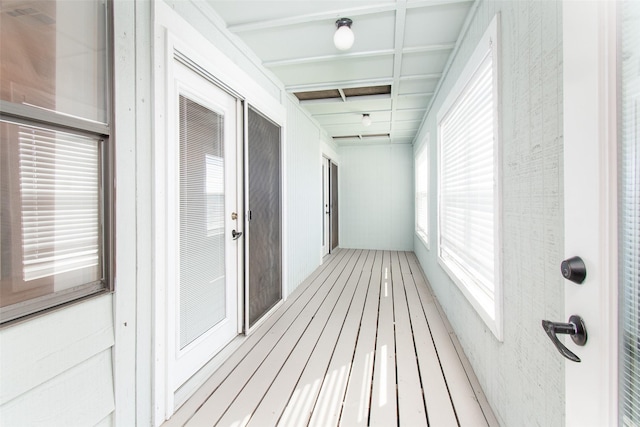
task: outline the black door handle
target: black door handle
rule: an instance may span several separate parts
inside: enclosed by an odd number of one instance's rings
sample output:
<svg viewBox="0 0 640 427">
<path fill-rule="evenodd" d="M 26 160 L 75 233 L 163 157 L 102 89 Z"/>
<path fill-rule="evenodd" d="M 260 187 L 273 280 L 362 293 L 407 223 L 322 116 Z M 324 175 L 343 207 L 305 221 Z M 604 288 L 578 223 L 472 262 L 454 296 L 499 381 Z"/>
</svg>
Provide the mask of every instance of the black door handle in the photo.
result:
<svg viewBox="0 0 640 427">
<path fill-rule="evenodd" d="M 556 334 L 569 334 L 576 345 L 583 346 L 587 343 L 587 334 L 585 325 L 581 317 L 576 315 L 572 315 L 567 323 L 554 322 L 546 320 L 542 320 L 542 326 L 543 328 L 558 350 L 564 357 L 575 362 L 581 362 L 581 359 L 562 344 Z"/>
<path fill-rule="evenodd" d="M 241 237 L 243 233 L 242 232 L 238 232 L 234 229 L 233 231 L 232 229 L 232 236 L 233 240 L 237 240 Z"/>
</svg>

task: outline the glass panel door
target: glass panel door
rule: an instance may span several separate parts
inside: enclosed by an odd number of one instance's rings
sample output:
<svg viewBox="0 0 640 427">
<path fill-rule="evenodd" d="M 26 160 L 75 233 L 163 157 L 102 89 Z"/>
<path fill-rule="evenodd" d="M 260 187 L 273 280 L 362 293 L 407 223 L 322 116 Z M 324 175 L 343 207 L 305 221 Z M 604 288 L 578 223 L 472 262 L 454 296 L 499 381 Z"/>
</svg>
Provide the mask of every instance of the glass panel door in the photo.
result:
<svg viewBox="0 0 640 427">
<path fill-rule="evenodd" d="M 167 255 L 170 293 L 174 298 L 170 303 L 169 347 L 173 356 L 169 363 L 174 392 L 238 334 L 238 242 L 232 238 L 232 230 L 238 228 L 233 213 L 238 212 L 237 185 L 237 100 L 201 75 L 176 61 L 173 68 L 175 96 L 170 109 L 172 139 L 170 143 L 168 161 L 168 195 L 167 199 L 169 244 Z"/>
</svg>

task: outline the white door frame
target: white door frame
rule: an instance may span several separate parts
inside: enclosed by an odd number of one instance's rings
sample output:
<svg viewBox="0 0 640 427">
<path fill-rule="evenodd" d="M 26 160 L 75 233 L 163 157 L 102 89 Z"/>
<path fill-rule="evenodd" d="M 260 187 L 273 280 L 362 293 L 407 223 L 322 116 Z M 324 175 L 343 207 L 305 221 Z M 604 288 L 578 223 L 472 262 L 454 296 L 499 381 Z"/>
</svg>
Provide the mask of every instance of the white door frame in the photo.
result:
<svg viewBox="0 0 640 427">
<path fill-rule="evenodd" d="M 578 347 L 569 339 L 564 339 L 565 345 L 582 359 L 581 363 L 565 361 L 566 426 L 593 426 L 618 425 L 618 369 L 617 365 L 618 343 L 617 213 L 616 96 L 616 1 L 564 1 L 563 6 L 563 44 L 564 146 L 565 252 L 565 258 L 579 256 L 586 262 L 587 278 L 580 286 L 565 280 L 565 319 L 553 319 L 565 323 L 571 314 L 580 314 L 586 325 L 588 340 L 584 347 Z"/>
<path fill-rule="evenodd" d="M 232 229 L 238 229 L 237 222 L 231 220 L 232 212 L 239 211 L 238 206 L 241 202 L 238 197 L 237 186 L 239 179 L 236 151 L 239 140 L 237 133 L 237 100 L 187 67 L 175 61 L 171 66 L 173 78 L 170 83 L 173 100 L 169 100 L 167 117 L 170 139 L 167 143 L 167 235 L 168 239 L 167 252 L 168 303 L 167 346 L 170 394 L 174 392 L 202 367 L 238 333 L 239 286 L 238 273 L 240 266 L 237 242 L 232 239 L 231 234 Z M 180 280 L 179 183 L 180 160 L 178 99 L 181 94 L 224 117 L 224 187 L 225 194 L 223 235 L 225 256 L 225 274 L 224 274 L 226 302 L 225 318 L 181 350 L 178 345 L 180 326 Z"/>
<path fill-rule="evenodd" d="M 327 157 L 323 155 L 321 158 L 322 176 L 322 211 L 323 231 L 322 254 L 322 258 L 330 253 L 331 238 L 330 237 L 330 224 L 331 220 L 329 208 L 330 201 L 329 196 L 329 184 L 330 164 L 331 160 Z"/>
</svg>

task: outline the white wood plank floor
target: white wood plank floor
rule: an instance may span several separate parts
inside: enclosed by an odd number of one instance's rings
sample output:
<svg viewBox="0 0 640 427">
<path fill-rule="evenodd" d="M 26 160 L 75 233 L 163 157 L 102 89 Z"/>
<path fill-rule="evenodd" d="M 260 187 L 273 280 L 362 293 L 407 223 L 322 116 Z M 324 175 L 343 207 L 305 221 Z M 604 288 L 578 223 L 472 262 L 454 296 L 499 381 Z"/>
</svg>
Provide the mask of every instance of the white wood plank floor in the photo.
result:
<svg viewBox="0 0 640 427">
<path fill-rule="evenodd" d="M 251 334 L 164 426 L 337 426 L 493 426 L 498 424 L 448 324 L 441 315 L 413 252 L 340 250 L 329 257 L 288 299 L 279 309 Z"/>
</svg>

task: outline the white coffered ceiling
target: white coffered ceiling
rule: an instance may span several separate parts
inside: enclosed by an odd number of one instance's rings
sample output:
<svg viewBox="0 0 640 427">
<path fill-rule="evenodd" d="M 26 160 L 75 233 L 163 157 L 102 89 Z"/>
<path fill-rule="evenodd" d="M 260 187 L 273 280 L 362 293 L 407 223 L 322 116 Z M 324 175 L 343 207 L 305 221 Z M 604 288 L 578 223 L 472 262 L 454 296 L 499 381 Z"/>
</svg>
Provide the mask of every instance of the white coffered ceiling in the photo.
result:
<svg viewBox="0 0 640 427">
<path fill-rule="evenodd" d="M 284 84 L 287 91 L 293 93 L 328 90 L 338 91 L 339 97 L 301 101 L 301 105 L 313 116 L 340 145 L 345 145 L 388 142 L 401 144 L 412 143 L 449 57 L 455 45 L 473 1 L 469 0 L 326 1 L 318 0 L 292 0 L 288 1 L 268 0 L 208 0 L 233 34 L 237 35 Z M 338 51 L 332 43 L 336 20 L 342 17 L 352 18 L 355 43 L 347 52 Z M 390 94 L 347 96 L 344 89 L 391 85 Z M 370 114 L 373 123 L 367 127 L 361 124 L 362 114 Z"/>
</svg>

